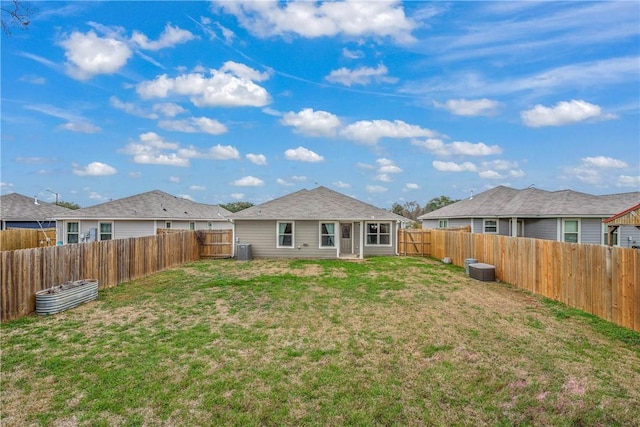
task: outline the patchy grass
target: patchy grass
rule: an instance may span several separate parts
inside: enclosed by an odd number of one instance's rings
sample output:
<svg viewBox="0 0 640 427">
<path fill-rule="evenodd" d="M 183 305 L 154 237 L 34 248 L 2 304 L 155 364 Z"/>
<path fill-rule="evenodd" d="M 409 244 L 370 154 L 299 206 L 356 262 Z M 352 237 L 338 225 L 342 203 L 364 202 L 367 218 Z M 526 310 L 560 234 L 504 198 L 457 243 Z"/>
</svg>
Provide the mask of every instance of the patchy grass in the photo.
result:
<svg viewBox="0 0 640 427">
<path fill-rule="evenodd" d="M 1 426 L 99 426 L 230 425 L 536 425 L 640 425 L 640 335 L 564 306 L 497 283 L 483 283 L 465 277 L 463 269 L 427 259 L 386 257 L 361 261 L 257 260 L 242 263 L 231 260 L 201 261 L 100 292 L 98 300 L 55 316 L 27 318 L 2 324 Z"/>
</svg>

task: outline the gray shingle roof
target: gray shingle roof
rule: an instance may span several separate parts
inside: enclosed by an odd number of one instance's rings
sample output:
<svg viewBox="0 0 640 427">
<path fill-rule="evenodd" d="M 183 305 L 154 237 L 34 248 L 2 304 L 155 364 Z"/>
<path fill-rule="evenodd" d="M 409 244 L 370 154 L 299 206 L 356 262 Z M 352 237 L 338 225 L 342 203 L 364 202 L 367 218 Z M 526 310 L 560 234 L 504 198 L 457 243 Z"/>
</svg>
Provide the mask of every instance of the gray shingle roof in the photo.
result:
<svg viewBox="0 0 640 427">
<path fill-rule="evenodd" d="M 158 190 L 147 192 L 68 212 L 57 216 L 57 219 L 124 219 L 147 220 L 155 219 L 172 220 L 224 220 L 231 212 L 217 205 L 211 205 L 193 202 L 187 199 L 179 198 Z"/>
<path fill-rule="evenodd" d="M 604 195 L 592 195 L 571 190 L 549 191 L 533 188 L 528 188 L 520 190 L 503 186 L 499 186 L 477 195 L 472 198 L 463 200 L 426 214 L 422 215 L 417 219 L 466 218 L 477 217 L 607 217 L 624 210 L 640 202 L 640 192 L 635 192 Z"/>
<path fill-rule="evenodd" d="M 36 198 L 27 196 L 16 193 L 11 193 L 0 197 L 0 218 L 4 221 L 46 221 L 54 219 L 55 216 L 73 211 L 67 208 L 38 200 L 35 204 Z"/>
<path fill-rule="evenodd" d="M 253 206 L 233 214 L 229 217 L 234 220 L 275 220 L 279 219 L 302 220 L 377 220 L 408 221 L 406 218 L 366 203 L 321 186 L 311 190 L 304 189 L 259 205 Z"/>
</svg>

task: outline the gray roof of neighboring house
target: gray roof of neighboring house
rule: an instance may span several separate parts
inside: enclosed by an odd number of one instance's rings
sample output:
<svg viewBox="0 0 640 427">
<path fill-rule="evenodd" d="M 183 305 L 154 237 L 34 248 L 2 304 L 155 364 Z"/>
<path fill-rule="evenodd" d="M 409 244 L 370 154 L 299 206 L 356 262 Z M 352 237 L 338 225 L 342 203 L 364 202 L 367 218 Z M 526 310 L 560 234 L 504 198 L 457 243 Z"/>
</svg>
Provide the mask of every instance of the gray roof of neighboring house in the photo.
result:
<svg viewBox="0 0 640 427">
<path fill-rule="evenodd" d="M 604 195 L 592 195 L 571 190 L 549 191 L 533 188 L 528 188 L 519 190 L 503 186 L 499 186 L 468 199 L 462 200 L 434 211 L 421 215 L 418 220 L 429 219 L 500 217 L 607 217 L 624 210 L 640 202 L 640 192 L 635 192 Z"/>
<path fill-rule="evenodd" d="M 38 200 L 34 197 L 25 196 L 17 193 L 10 193 L 0 197 L 0 218 L 4 221 L 46 221 L 53 220 L 55 216 L 73 211 L 67 208 Z"/>
<path fill-rule="evenodd" d="M 168 220 L 225 220 L 231 212 L 217 205 L 212 205 L 197 203 L 187 199 L 176 197 L 158 190 L 138 194 L 89 207 L 70 211 L 56 217 L 59 219 L 88 219 L 123 220 L 153 220 L 157 219 Z"/>
<path fill-rule="evenodd" d="M 324 187 L 320 186 L 312 190 L 304 189 L 259 205 L 254 206 L 230 215 L 231 220 L 359 220 L 377 220 L 408 221 L 408 219 L 388 211 L 360 201 Z"/>
</svg>

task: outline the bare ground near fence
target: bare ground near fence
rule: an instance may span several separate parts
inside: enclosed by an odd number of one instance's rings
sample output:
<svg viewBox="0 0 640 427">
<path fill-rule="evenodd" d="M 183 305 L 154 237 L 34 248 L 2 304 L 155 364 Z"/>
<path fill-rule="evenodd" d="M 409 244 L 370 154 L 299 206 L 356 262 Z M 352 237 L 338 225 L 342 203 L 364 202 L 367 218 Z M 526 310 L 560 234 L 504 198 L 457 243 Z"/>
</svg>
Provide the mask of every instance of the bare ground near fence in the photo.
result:
<svg viewBox="0 0 640 427">
<path fill-rule="evenodd" d="M 200 259 L 200 246 L 195 233 L 190 231 L 184 231 L 179 233 L 166 234 L 137 238 L 121 239 L 97 242 L 0 252 L 0 320 L 5 321 L 25 316 L 35 311 L 35 292 L 69 281 L 84 279 L 98 279 L 100 289 L 113 287 L 121 283 L 149 275 L 162 270 Z"/>
<path fill-rule="evenodd" d="M 430 229 L 432 256 L 438 259 L 449 257 L 455 265 L 464 266 L 466 258 L 473 258 L 485 263 L 495 265 L 497 279 L 517 287 L 549 298 L 592 314 L 626 328 L 640 331 L 640 250 L 610 246 L 568 243 L 538 239 L 520 238 L 474 233 L 462 233 Z"/>
</svg>

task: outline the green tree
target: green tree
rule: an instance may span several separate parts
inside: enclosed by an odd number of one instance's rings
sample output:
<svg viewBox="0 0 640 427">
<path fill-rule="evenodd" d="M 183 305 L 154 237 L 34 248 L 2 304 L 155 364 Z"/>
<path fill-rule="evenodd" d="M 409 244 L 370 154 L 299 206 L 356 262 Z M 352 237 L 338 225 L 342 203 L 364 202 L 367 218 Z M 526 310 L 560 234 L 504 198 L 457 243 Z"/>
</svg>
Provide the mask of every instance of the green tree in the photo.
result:
<svg viewBox="0 0 640 427">
<path fill-rule="evenodd" d="M 81 208 L 82 207 L 78 204 L 73 202 L 62 201 L 60 201 L 56 204 L 59 206 L 65 207 L 69 209 L 76 210 Z"/>
<path fill-rule="evenodd" d="M 233 213 L 243 210 L 252 206 L 253 206 L 253 204 L 249 202 L 231 202 L 233 203 L 224 204 L 220 204 L 220 206 L 229 211 Z"/>
<path fill-rule="evenodd" d="M 460 200 L 451 199 L 450 197 L 443 195 L 442 196 L 431 199 L 425 206 L 422 213 L 426 213 L 431 212 L 453 203 L 454 203 Z"/>
</svg>

